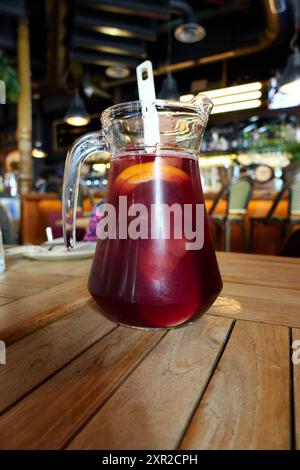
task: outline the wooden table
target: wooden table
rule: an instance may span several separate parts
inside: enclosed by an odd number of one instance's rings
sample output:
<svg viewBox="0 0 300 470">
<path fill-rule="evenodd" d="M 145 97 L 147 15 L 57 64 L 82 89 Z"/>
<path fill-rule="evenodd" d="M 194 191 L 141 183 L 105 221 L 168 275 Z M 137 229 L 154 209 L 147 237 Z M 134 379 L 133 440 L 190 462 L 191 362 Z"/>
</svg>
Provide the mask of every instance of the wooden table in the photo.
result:
<svg viewBox="0 0 300 470">
<path fill-rule="evenodd" d="M 300 260 L 220 252 L 218 256 L 224 282 L 224 291 L 208 314 L 192 326 L 168 332 L 148 332 L 118 327 L 99 314 L 86 289 L 86 278 L 91 261 L 38 262 L 19 259 L 8 262 L 8 270 L 0 276 L 0 339 L 7 343 L 7 364 L 0 366 L 0 448 L 5 449 L 173 449 L 279 449 L 300 448 L 300 364 L 293 367 L 291 342 L 300 338 Z"/>
</svg>

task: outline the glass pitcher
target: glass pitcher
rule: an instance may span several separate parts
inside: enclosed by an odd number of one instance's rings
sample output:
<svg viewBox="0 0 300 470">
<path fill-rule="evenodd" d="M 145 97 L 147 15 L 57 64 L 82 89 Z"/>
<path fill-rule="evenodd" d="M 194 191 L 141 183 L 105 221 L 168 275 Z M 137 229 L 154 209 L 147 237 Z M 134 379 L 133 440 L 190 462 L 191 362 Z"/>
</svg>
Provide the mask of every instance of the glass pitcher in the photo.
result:
<svg viewBox="0 0 300 470">
<path fill-rule="evenodd" d="M 110 170 L 103 216 L 97 227 L 97 246 L 89 277 L 88 289 L 104 315 L 118 324 L 144 329 L 173 328 L 193 322 L 211 306 L 222 289 L 222 282 L 213 246 L 210 238 L 201 185 L 198 160 L 199 150 L 203 134 L 212 106 L 210 100 L 201 94 L 188 103 L 158 100 L 154 102 L 158 132 L 153 129 L 153 135 L 157 135 L 157 139 L 149 144 L 149 121 L 147 139 L 145 139 L 145 117 L 141 101 L 119 104 L 106 109 L 101 116 L 102 130 L 79 138 L 71 147 L 66 158 L 63 191 L 63 228 L 66 247 L 71 250 L 75 245 L 76 203 L 81 163 L 93 153 L 105 151 L 110 151 Z"/>
</svg>

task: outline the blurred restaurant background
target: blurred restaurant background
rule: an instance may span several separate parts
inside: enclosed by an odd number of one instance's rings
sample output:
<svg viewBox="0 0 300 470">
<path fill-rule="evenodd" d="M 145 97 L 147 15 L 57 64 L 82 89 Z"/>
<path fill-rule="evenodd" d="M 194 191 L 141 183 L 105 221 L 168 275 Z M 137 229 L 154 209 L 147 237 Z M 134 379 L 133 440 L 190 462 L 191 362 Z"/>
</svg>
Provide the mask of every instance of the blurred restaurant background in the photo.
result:
<svg viewBox="0 0 300 470">
<path fill-rule="evenodd" d="M 99 117 L 104 109 L 114 104 L 137 99 L 135 67 L 146 58 L 152 60 L 158 97 L 186 102 L 199 92 L 207 94 L 215 105 L 204 136 L 199 164 L 211 231 L 217 250 L 300 256 L 300 237 L 294 238 L 300 228 L 300 54 L 299 50 L 300 0 L 121 0 L 0 0 L 0 79 L 6 83 L 6 104 L 0 104 L 0 223 L 5 243 L 41 243 L 46 240 L 46 228 L 50 227 L 54 237 L 62 236 L 61 195 L 64 164 L 68 148 L 77 137 L 100 127 Z M 109 170 L 110 154 L 106 152 L 95 155 L 85 162 L 81 176 L 77 236 L 82 237 L 88 224 L 92 208 L 104 198 Z"/>
</svg>

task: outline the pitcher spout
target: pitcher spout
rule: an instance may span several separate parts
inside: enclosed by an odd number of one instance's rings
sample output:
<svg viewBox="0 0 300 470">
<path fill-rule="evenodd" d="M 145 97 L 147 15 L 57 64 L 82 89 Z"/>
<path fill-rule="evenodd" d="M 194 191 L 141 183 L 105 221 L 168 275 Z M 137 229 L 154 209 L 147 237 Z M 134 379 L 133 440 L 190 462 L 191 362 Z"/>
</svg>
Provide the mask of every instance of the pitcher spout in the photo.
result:
<svg viewBox="0 0 300 470">
<path fill-rule="evenodd" d="M 192 103 L 196 110 L 203 126 L 205 129 L 205 127 L 207 123 L 211 112 L 213 108 L 213 103 L 205 94 L 199 93 L 192 99 Z"/>
</svg>

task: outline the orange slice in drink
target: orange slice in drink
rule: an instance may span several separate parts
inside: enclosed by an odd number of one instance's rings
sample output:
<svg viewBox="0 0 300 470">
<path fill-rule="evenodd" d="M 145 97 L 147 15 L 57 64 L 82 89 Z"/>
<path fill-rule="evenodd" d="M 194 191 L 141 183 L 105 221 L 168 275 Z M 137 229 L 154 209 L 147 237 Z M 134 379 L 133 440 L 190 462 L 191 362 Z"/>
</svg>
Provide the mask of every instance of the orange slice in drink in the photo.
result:
<svg viewBox="0 0 300 470">
<path fill-rule="evenodd" d="M 169 165 L 159 162 L 148 162 L 130 166 L 120 173 L 115 180 L 115 184 L 123 194 L 130 192 L 135 187 L 140 184 L 159 179 L 170 182 L 179 184 L 182 183 L 187 183 L 189 180 L 189 176 L 181 169 L 175 166 Z"/>
<path fill-rule="evenodd" d="M 169 239 L 171 240 L 154 240 L 145 245 L 140 255 L 139 267 L 144 276 L 151 280 L 160 280 L 162 281 L 166 278 L 171 276 L 180 261 L 187 253 L 185 246 L 186 240 L 183 238 L 179 240 Z"/>
</svg>

